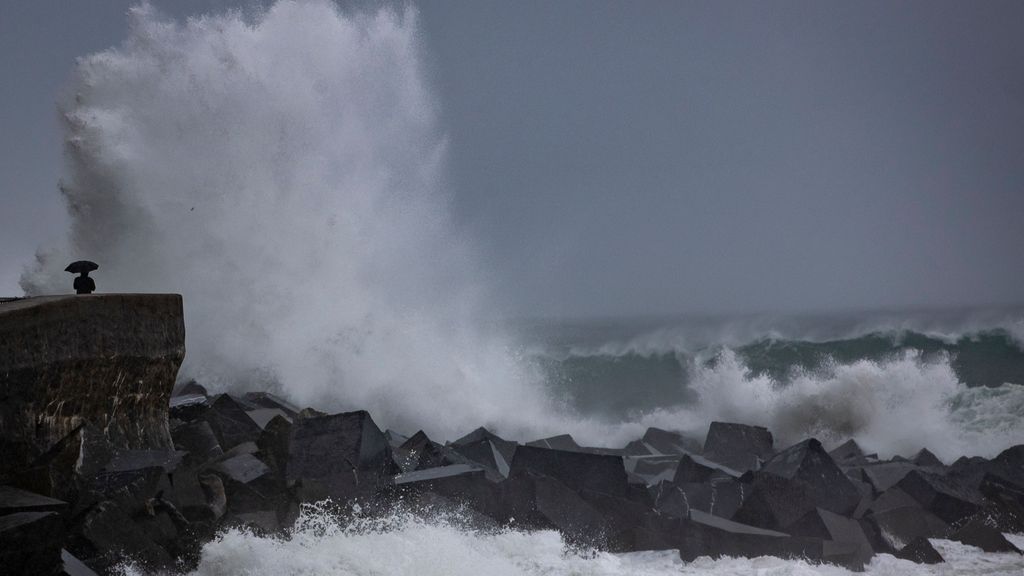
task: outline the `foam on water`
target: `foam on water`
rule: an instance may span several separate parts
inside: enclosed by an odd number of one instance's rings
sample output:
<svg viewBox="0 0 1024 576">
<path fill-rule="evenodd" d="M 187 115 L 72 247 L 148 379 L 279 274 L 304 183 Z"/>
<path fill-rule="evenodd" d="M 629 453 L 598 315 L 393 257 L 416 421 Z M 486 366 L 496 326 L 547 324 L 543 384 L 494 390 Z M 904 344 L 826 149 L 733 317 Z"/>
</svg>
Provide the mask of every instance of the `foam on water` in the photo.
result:
<svg viewBox="0 0 1024 576">
<path fill-rule="evenodd" d="M 1007 447 L 1024 442 L 1024 423 L 1019 415 L 1024 412 L 1024 387 L 1008 383 L 996 388 L 970 388 L 958 381 L 947 359 L 924 361 L 918 353 L 906 352 L 891 360 L 878 362 L 864 360 L 848 364 L 831 366 L 828 370 L 794 375 L 784 386 L 766 376 L 752 375 L 734 353 L 726 349 L 714 365 L 695 368 L 690 385 L 699 399 L 694 405 L 654 411 L 639 418 L 641 424 L 685 430 L 700 438 L 712 420 L 741 422 L 766 426 L 776 435 L 776 443 L 782 446 L 813 436 L 833 445 L 854 437 L 865 449 L 883 456 L 912 455 L 924 446 L 949 463 L 964 454 L 991 457 Z"/>
<path fill-rule="evenodd" d="M 846 576 L 853 573 L 839 567 L 766 557 L 752 559 L 732 558 L 715 559 L 701 558 L 687 564 L 681 561 L 676 550 L 623 554 L 570 550 L 555 531 L 520 531 L 510 528 L 493 532 L 473 531 L 451 516 L 427 520 L 405 513 L 381 520 L 355 520 L 343 525 L 312 509 L 305 511 L 296 531 L 288 538 L 262 538 L 242 530 L 229 530 L 205 547 L 195 576 L 259 575 L 390 576 L 565 576 L 620 576 L 625 574 L 641 576 L 704 575 Z M 1014 554 L 983 554 L 979 549 L 946 540 L 932 540 L 947 563 L 933 566 L 918 565 L 886 555 L 877 555 L 865 571 L 869 575 L 1019 575 L 1024 568 L 1024 557 Z M 128 576 L 144 573 L 127 565 L 122 570 Z"/>
</svg>

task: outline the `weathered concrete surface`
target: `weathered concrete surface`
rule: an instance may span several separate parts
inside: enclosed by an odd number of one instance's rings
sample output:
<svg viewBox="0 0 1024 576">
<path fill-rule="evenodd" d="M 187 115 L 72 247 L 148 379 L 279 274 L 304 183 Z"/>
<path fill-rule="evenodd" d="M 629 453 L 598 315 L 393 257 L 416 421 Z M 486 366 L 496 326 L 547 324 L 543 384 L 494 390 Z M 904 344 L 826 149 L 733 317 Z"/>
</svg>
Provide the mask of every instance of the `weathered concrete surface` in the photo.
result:
<svg viewBox="0 0 1024 576">
<path fill-rule="evenodd" d="M 39 297 L 0 303 L 0 477 L 27 464 L 85 421 L 103 432 L 114 447 L 138 449 L 147 448 L 173 448 L 167 424 L 168 399 L 185 352 L 182 297 L 174 294 L 102 294 Z"/>
</svg>

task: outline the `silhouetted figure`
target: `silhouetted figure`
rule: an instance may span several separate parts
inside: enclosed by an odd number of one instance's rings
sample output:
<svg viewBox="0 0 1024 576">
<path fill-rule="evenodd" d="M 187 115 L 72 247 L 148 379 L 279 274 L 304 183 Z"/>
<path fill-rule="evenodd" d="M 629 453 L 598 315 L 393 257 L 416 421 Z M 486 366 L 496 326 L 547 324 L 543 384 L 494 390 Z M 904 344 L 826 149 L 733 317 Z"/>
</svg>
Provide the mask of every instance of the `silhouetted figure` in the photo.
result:
<svg viewBox="0 0 1024 576">
<path fill-rule="evenodd" d="M 82 272 L 81 275 L 74 280 L 73 286 L 77 294 L 89 294 L 95 291 L 96 286 L 94 280 L 88 276 L 88 272 Z"/>
<path fill-rule="evenodd" d="M 94 280 L 88 276 L 89 272 L 98 269 L 98 265 L 90 261 L 77 261 L 70 264 L 65 271 L 81 275 L 74 280 L 73 286 L 77 294 L 91 294 L 96 288 Z"/>
</svg>

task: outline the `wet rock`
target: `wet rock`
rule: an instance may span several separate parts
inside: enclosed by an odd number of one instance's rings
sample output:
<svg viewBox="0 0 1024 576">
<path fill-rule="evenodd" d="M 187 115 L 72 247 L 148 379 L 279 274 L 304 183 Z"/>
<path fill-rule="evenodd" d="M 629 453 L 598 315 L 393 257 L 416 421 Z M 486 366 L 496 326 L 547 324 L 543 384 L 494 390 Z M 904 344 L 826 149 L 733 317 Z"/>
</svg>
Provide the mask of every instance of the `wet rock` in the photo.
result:
<svg viewBox="0 0 1024 576">
<path fill-rule="evenodd" d="M 773 453 L 773 436 L 766 428 L 735 423 L 711 422 L 702 455 L 707 459 L 718 462 L 738 471 L 757 470 L 761 462 L 770 458 Z"/>
<path fill-rule="evenodd" d="M 709 490 L 704 484 L 687 485 L 674 483 L 670 481 L 664 481 L 650 487 L 650 491 L 654 506 L 658 513 L 673 518 L 688 518 L 692 499 L 696 500 L 697 496 L 692 493 L 699 490 Z M 691 494 L 687 492 L 687 488 L 691 488 Z"/>
<path fill-rule="evenodd" d="M 920 508 L 920 504 L 908 494 L 898 488 L 893 487 L 874 498 L 870 504 L 866 507 L 865 513 L 880 513 L 891 509 L 905 507 L 913 507 Z"/>
<path fill-rule="evenodd" d="M 502 526 L 492 518 L 484 515 L 454 499 L 446 497 L 430 491 L 425 491 L 408 495 L 405 501 L 412 510 L 425 517 L 442 517 L 448 522 L 455 526 L 469 530 L 481 531 L 492 533 L 499 531 Z"/>
<path fill-rule="evenodd" d="M 116 452 L 104 468 L 105 472 L 124 472 L 156 467 L 162 468 L 165 472 L 172 472 L 179 466 L 186 454 L 185 452 L 172 450 L 124 450 Z"/>
<path fill-rule="evenodd" d="M 489 438 L 481 438 L 473 442 L 458 444 L 452 444 L 449 451 L 445 453 L 445 460 L 455 463 L 472 464 L 483 467 L 491 480 L 496 481 L 509 477 L 510 465 L 497 440 Z"/>
<path fill-rule="evenodd" d="M 111 500 L 130 513 L 140 513 L 145 507 L 147 502 L 153 498 L 160 492 L 169 492 L 174 491 L 167 471 L 158 465 L 134 470 L 104 471 L 88 479 L 83 488 L 80 496 L 75 505 L 74 515 L 104 500 Z"/>
<path fill-rule="evenodd" d="M 96 572 L 90 568 L 80 560 L 66 550 L 62 549 L 60 553 L 62 565 L 61 576 L 97 576 Z"/>
<path fill-rule="evenodd" d="M 358 411 L 333 415 L 298 419 L 291 427 L 286 474 L 287 481 L 300 483 L 302 500 L 318 500 L 327 497 L 346 498 L 358 494 L 373 493 L 401 470 L 393 461 L 391 449 L 384 436 L 366 411 Z"/>
<path fill-rule="evenodd" d="M 271 420 L 276 417 L 280 417 L 290 421 L 293 419 L 285 411 L 275 408 L 260 408 L 252 410 L 248 410 L 247 415 L 256 423 L 259 428 L 264 429 Z"/>
<path fill-rule="evenodd" d="M 679 433 L 665 430 L 659 428 L 649 427 L 645 433 L 641 441 L 643 445 L 649 449 L 652 454 L 689 454 L 699 453 L 702 448 L 701 444 L 696 440 L 685 436 Z"/>
<path fill-rule="evenodd" d="M 857 506 L 851 516 L 854 518 L 860 519 L 866 511 L 869 506 L 875 499 L 875 492 L 872 486 L 868 483 L 858 479 L 853 478 L 847 477 L 857 490 L 860 495 L 860 499 Z"/>
<path fill-rule="evenodd" d="M 780 530 L 798 520 L 816 507 L 815 503 L 808 495 L 808 488 L 799 481 L 763 472 L 748 472 L 739 480 L 747 486 L 745 497 L 742 504 L 732 518 L 738 522 L 771 530 Z"/>
<path fill-rule="evenodd" d="M 802 485 L 805 497 L 816 506 L 843 515 L 851 515 L 861 500 L 861 494 L 826 452 L 818 440 L 810 439 L 790 447 L 774 456 L 763 465 L 761 472 L 795 481 Z"/>
<path fill-rule="evenodd" d="M 223 516 L 226 510 L 227 502 L 222 480 L 216 475 L 209 472 L 199 473 L 194 470 L 178 470 L 173 477 L 173 490 L 166 495 L 189 522 L 201 522 L 211 525 Z"/>
<path fill-rule="evenodd" d="M 887 491 L 898 483 L 908 474 L 913 471 L 921 469 L 918 465 L 908 462 L 882 462 L 864 466 L 861 469 L 863 478 L 879 493 Z"/>
<path fill-rule="evenodd" d="M 204 419 L 175 426 L 171 432 L 176 449 L 187 452 L 186 460 L 197 465 L 222 456 L 223 452 L 218 440 L 209 423 Z"/>
<path fill-rule="evenodd" d="M 190 422 L 200 418 L 205 414 L 210 407 L 210 403 L 208 397 L 203 394 L 184 394 L 186 395 L 174 396 L 170 399 L 169 406 L 169 417 L 182 422 Z"/>
<path fill-rule="evenodd" d="M 876 527 L 878 533 L 885 546 L 894 549 L 900 549 L 917 538 L 944 538 L 949 531 L 949 526 L 941 519 L 918 505 L 893 507 L 882 510 L 870 512 L 864 516 L 866 522 Z"/>
<path fill-rule="evenodd" d="M 433 469 L 409 472 L 396 477 L 397 488 L 404 497 L 411 497 L 418 500 L 423 498 L 423 494 L 429 493 L 463 507 L 500 525 L 504 525 L 514 518 L 522 517 L 518 513 L 527 509 L 532 501 L 532 495 L 523 494 L 522 486 L 515 486 L 507 482 L 491 482 L 481 469 L 470 465 L 456 464 Z"/>
<path fill-rule="evenodd" d="M 237 445 L 229 450 L 225 451 L 223 455 L 217 461 L 222 461 L 244 454 L 257 454 L 259 450 L 258 444 L 252 441 L 248 441 Z"/>
<path fill-rule="evenodd" d="M 203 386 L 194 380 L 190 380 L 179 385 L 175 385 L 172 391 L 171 397 L 196 395 L 205 396 L 209 396 L 207 389 Z"/>
<path fill-rule="evenodd" d="M 384 433 L 385 437 L 389 444 L 393 448 L 398 448 L 409 439 L 409 437 L 388 428 Z"/>
<path fill-rule="evenodd" d="M 981 480 L 990 470 L 990 463 L 987 459 L 980 457 L 970 457 L 964 456 L 959 458 L 949 467 L 947 475 L 954 478 L 967 485 L 976 486 Z"/>
<path fill-rule="evenodd" d="M 11 486 L 0 486 L 0 515 L 25 512 L 64 512 L 68 506 L 66 502 L 19 489 Z"/>
<path fill-rule="evenodd" d="M 535 447 L 551 449 L 567 451 L 581 451 L 581 447 L 577 444 L 571 435 L 567 434 L 559 435 L 527 442 L 525 445 Z"/>
<path fill-rule="evenodd" d="M 921 564 L 937 564 L 945 561 L 941 555 L 931 544 L 928 539 L 921 537 L 917 537 L 900 550 L 894 553 L 895 557 Z"/>
<path fill-rule="evenodd" d="M 205 474 L 198 477 L 198 482 L 203 492 L 208 507 L 211 512 L 214 519 L 218 519 L 225 514 L 227 505 L 226 492 L 222 480 L 217 476 L 213 474 Z"/>
<path fill-rule="evenodd" d="M 1021 554 L 1021 550 L 1008 541 L 999 530 L 986 524 L 983 519 L 975 518 L 967 522 L 952 534 L 951 539 L 980 548 L 986 552 L 1009 552 Z"/>
<path fill-rule="evenodd" d="M 534 513 L 551 527 L 557 529 L 569 543 L 573 544 L 601 549 L 609 547 L 605 536 L 610 530 L 610 520 L 597 509 L 564 484 L 547 477 L 534 477 Z"/>
<path fill-rule="evenodd" d="M 812 560 L 820 560 L 822 553 L 822 540 L 807 538 L 795 538 L 781 532 L 756 527 L 694 511 L 679 537 L 678 545 L 681 558 L 685 561 L 691 561 L 701 556 L 723 557 L 723 556 L 751 558 L 766 555 L 770 555 L 785 558 L 798 558 Z"/>
<path fill-rule="evenodd" d="M 626 471 L 642 478 L 645 484 L 653 485 L 666 480 L 671 480 L 676 474 L 676 470 L 679 465 L 681 457 L 680 455 L 654 455 L 638 457 L 628 457 L 623 460 Z"/>
<path fill-rule="evenodd" d="M 622 459 L 615 456 L 579 453 L 523 446 L 517 449 L 510 470 L 510 478 L 528 472 L 549 477 L 557 480 L 578 493 L 585 491 L 621 497 L 627 497 L 630 492 Z"/>
<path fill-rule="evenodd" d="M 956 524 L 961 520 L 975 514 L 982 508 L 983 499 L 980 493 L 950 478 L 917 470 L 909 473 L 897 483 L 898 487 L 917 501 L 922 507 L 949 524 Z"/>
<path fill-rule="evenodd" d="M 311 407 L 306 407 L 301 410 L 296 417 L 296 419 L 316 418 L 326 416 L 329 414 L 315 409 Z"/>
<path fill-rule="evenodd" d="M 86 513 L 76 528 L 69 543 L 69 550 L 89 564 L 106 573 L 125 558 L 131 558 L 147 569 L 152 570 L 172 565 L 172 556 L 150 537 L 154 530 L 145 530 L 133 520 L 133 514 L 113 501 L 104 501 L 93 507 Z"/>
<path fill-rule="evenodd" d="M 267 392 L 248 392 L 242 398 L 247 404 L 255 409 L 280 410 L 285 415 L 288 420 L 294 420 L 298 415 L 300 409 L 283 398 Z"/>
<path fill-rule="evenodd" d="M 653 456 L 657 454 L 641 440 L 635 440 L 628 443 L 625 447 L 620 450 L 623 456 L 629 457 L 636 456 Z M 658 454 L 656 455 L 660 456 L 662 455 Z"/>
<path fill-rule="evenodd" d="M 454 447 L 462 447 L 478 443 L 482 440 L 489 440 L 503 457 L 506 462 L 511 462 L 517 447 L 517 443 L 502 438 L 491 432 L 485 428 L 481 427 L 451 443 Z"/>
<path fill-rule="evenodd" d="M 695 510 L 724 518 L 732 518 L 741 506 L 746 488 L 744 484 L 728 477 L 713 478 L 705 483 L 691 483 L 663 482 L 651 488 L 655 508 L 661 513 L 671 517 L 686 518 L 691 511 Z"/>
<path fill-rule="evenodd" d="M 855 440 L 851 439 L 829 452 L 829 454 L 837 464 L 844 466 L 855 465 L 862 465 L 869 462 L 869 458 Z"/>
<path fill-rule="evenodd" d="M 454 476 L 475 477 L 483 478 L 485 476 L 482 468 L 464 464 L 453 464 L 432 468 L 415 470 L 399 474 L 394 477 L 393 482 L 397 485 L 413 485 L 418 483 L 431 482 Z"/>
<path fill-rule="evenodd" d="M 1006 533 L 1024 533 L 1024 488 L 999 476 L 986 474 L 979 486 L 979 490 L 986 499 L 986 506 L 977 516 L 983 516 L 988 524 Z"/>
<path fill-rule="evenodd" d="M 277 479 L 283 484 L 286 478 L 286 468 L 288 460 L 292 423 L 283 417 L 275 417 L 268 422 L 261 433 L 256 443 L 262 460 L 272 471 Z"/>
<path fill-rule="evenodd" d="M 18 512 L 0 516 L 0 566 L 6 574 L 55 574 L 60 568 L 60 553 L 64 523 L 56 512 L 39 511 L 37 512 Z"/>
<path fill-rule="evenodd" d="M 261 461 L 249 453 L 242 453 L 224 460 L 212 466 L 212 470 L 218 473 L 228 480 L 243 484 L 247 484 L 269 473 L 271 469 Z"/>
<path fill-rule="evenodd" d="M 822 560 L 861 571 L 874 554 L 873 548 L 859 523 L 855 520 L 842 516 L 821 508 L 816 508 L 789 526 L 786 531 L 794 536 L 821 538 L 831 544 L 824 546 Z"/>
<path fill-rule="evenodd" d="M 441 466 L 448 463 L 443 454 L 440 446 L 430 440 L 422 430 L 415 434 L 394 451 L 396 460 L 403 471 L 419 470 Z"/>
<path fill-rule="evenodd" d="M 205 418 L 210 425 L 222 449 L 227 450 L 239 444 L 257 440 L 262 430 L 249 416 L 243 406 L 228 394 L 222 394 L 215 399 L 206 413 Z"/>
<path fill-rule="evenodd" d="M 279 531 L 281 528 L 277 513 L 273 511 L 257 511 L 255 512 L 241 513 L 233 516 L 230 525 L 239 526 L 254 530 L 257 534 L 266 535 L 273 534 Z"/>
<path fill-rule="evenodd" d="M 12 483 L 34 492 L 70 502 L 76 499 L 83 479 L 93 475 L 108 463 L 113 454 L 113 448 L 101 431 L 87 423 L 77 427 L 69 434 L 51 447 L 33 462 L 23 469 L 14 471 L 11 476 Z"/>
<path fill-rule="evenodd" d="M 943 468 L 945 465 L 931 452 L 925 448 L 922 448 L 911 460 L 914 464 L 923 467 Z"/>
<path fill-rule="evenodd" d="M 729 468 L 699 456 L 686 454 L 681 457 L 672 481 L 679 483 L 702 483 L 709 482 L 714 478 L 739 478 L 740 473 Z"/>
<path fill-rule="evenodd" d="M 990 461 L 981 466 L 974 467 L 975 470 L 983 470 L 979 477 L 984 477 L 985 474 L 996 476 L 1009 481 L 1019 486 L 1024 486 L 1024 444 L 1006 449 Z"/>
</svg>

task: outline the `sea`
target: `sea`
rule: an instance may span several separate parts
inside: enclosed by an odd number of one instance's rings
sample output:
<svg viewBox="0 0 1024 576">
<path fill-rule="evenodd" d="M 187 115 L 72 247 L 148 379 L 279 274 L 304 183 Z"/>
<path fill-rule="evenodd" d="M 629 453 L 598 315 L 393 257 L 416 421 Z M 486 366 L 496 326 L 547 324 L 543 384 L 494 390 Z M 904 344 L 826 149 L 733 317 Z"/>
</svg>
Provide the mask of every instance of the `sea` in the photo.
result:
<svg viewBox="0 0 1024 576">
<path fill-rule="evenodd" d="M 86 257 L 101 264 L 94 277 L 101 292 L 174 292 L 184 296 L 187 354 L 179 377 L 198 381 L 213 391 L 267 390 L 323 411 L 368 410 L 378 425 L 408 435 L 422 429 L 436 441 L 454 440 L 481 425 L 519 442 L 568 433 L 581 445 L 620 447 L 654 427 L 678 431 L 701 443 L 712 420 L 768 426 L 780 447 L 814 436 L 830 447 L 851 439 L 883 458 L 927 448 L 948 464 L 964 454 L 990 457 L 1024 440 L 1024 310 L 1018 307 L 830 312 L 818 314 L 710 314 L 533 319 L 496 299 L 486 248 L 459 224 L 445 173 L 448 140 L 412 6 L 354 14 L 327 0 L 281 1 L 257 10 L 229 10 L 176 21 L 146 2 L 128 10 L 126 38 L 114 47 L 79 58 L 59 103 L 66 162 L 60 185 L 71 223 L 65 239 L 43 247 L 20 281 L 26 295 L 67 292 L 66 262 Z M 450 510 L 428 518 L 400 512 L 386 518 L 337 518 L 313 505 L 288 537 L 270 537 L 229 529 L 205 547 L 196 575 L 404 575 L 843 574 L 840 568 L 772 558 L 681 561 L 673 551 L 617 555 L 571 548 L 553 531 L 523 531 L 512 525 L 490 532 L 475 531 Z M 867 574 L 1024 574 L 1024 559 L 937 540 L 947 563 L 927 568 L 879 554 Z"/>
<path fill-rule="evenodd" d="M 1024 346 L 1020 340 L 1024 309 L 1005 308 L 799 315 L 692 316 L 516 321 L 507 322 L 524 344 L 522 355 L 542 371 L 548 388 L 578 417 L 621 429 L 623 423 L 647 420 L 678 430 L 713 418 L 768 425 L 780 446 L 813 435 L 833 446 L 849 438 L 885 455 L 911 456 L 925 446 L 947 463 L 962 455 L 993 455 L 1010 445 L 1024 443 Z M 239 528 L 226 531 L 204 548 L 197 575 L 271 574 L 376 575 L 617 575 L 841 575 L 851 573 L 845 568 L 777 558 L 700 558 L 687 564 L 673 551 L 614 554 L 571 546 L 554 531 L 526 531 L 513 525 L 482 531 L 453 509 L 429 513 L 395 512 L 387 517 L 333 516 L 325 506 L 307 506 L 294 530 L 288 536 L 266 537 Z M 868 575 L 1019 575 L 1024 573 L 1024 557 L 1016 554 L 994 554 L 950 540 L 933 539 L 933 545 L 947 561 L 941 565 L 919 565 L 882 553 L 865 568 Z M 145 572 L 127 563 L 120 568 L 128 576 Z M 1024 534 L 1006 534 L 1019 547 L 1024 546 Z M 700 430 L 694 425 L 691 435 L 700 442 Z"/>
</svg>

